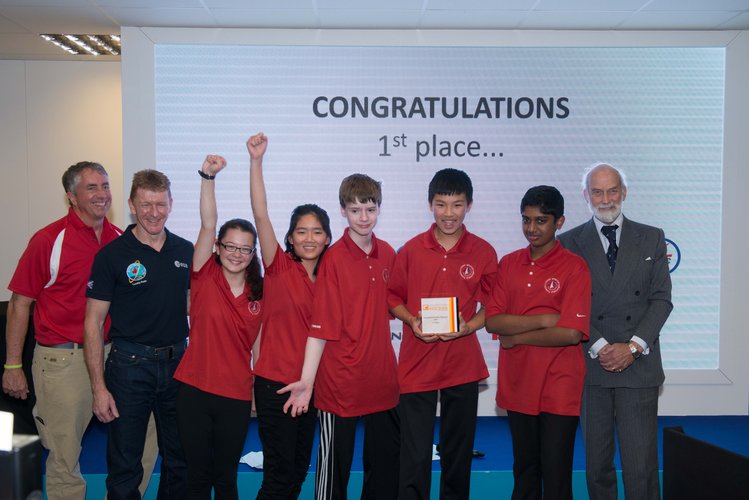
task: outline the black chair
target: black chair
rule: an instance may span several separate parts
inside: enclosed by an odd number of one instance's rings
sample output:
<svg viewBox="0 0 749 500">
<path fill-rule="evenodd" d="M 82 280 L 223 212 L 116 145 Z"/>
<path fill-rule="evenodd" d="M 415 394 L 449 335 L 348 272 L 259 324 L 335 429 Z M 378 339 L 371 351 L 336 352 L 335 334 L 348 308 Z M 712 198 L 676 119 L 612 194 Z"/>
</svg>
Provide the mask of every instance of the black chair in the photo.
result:
<svg viewBox="0 0 749 500">
<path fill-rule="evenodd" d="M 749 499 L 749 458 L 698 439 L 686 435 L 681 427 L 664 428 L 663 443 L 663 486 L 664 500 L 714 500 Z"/>
</svg>

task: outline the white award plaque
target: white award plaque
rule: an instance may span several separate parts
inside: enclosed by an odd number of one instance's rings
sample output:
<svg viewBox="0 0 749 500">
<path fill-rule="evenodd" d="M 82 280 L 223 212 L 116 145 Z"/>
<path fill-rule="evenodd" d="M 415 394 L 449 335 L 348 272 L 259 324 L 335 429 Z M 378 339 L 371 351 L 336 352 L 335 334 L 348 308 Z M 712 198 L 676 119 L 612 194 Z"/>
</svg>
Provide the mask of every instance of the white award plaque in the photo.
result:
<svg viewBox="0 0 749 500">
<path fill-rule="evenodd" d="M 456 297 L 445 297 L 441 298 L 421 298 L 422 327 L 422 332 L 426 334 L 453 333 L 458 332 L 458 324 L 459 318 Z"/>
</svg>

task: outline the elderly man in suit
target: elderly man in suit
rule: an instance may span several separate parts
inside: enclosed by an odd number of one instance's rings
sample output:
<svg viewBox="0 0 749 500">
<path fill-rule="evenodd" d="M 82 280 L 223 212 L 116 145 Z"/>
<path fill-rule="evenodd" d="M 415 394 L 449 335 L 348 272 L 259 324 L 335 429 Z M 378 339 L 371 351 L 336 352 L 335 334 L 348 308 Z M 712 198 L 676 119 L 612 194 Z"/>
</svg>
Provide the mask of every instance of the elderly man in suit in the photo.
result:
<svg viewBox="0 0 749 500">
<path fill-rule="evenodd" d="M 614 463 L 616 426 L 622 463 L 625 497 L 633 500 L 660 499 L 657 442 L 657 408 L 659 388 L 664 380 L 660 349 L 659 334 L 672 309 L 671 288 L 664 233 L 661 229 L 635 222 L 623 216 L 621 209 L 627 193 L 626 179 L 621 171 L 608 164 L 601 163 L 587 169 L 583 177 L 584 196 L 593 215 L 591 220 L 561 235 L 559 239 L 565 247 L 585 259 L 590 269 L 592 284 L 590 339 L 584 346 L 587 369 L 581 412 L 581 423 L 586 449 L 586 468 L 588 491 L 591 499 L 617 499 L 617 481 Z"/>
</svg>

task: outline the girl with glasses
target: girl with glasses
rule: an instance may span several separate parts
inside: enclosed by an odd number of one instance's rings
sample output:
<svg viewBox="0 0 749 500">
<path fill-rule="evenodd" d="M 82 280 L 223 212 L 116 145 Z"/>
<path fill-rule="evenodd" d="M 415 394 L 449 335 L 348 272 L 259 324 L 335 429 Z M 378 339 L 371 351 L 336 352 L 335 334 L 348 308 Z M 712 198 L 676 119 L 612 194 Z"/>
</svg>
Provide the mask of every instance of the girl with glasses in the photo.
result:
<svg viewBox="0 0 749 500">
<path fill-rule="evenodd" d="M 216 235 L 217 215 L 215 192 L 215 177 L 226 165 L 226 159 L 217 155 L 207 155 L 201 169 L 200 212 L 201 226 L 195 246 L 191 272 L 190 307 L 190 332 L 188 348 L 175 374 L 175 379 L 182 382 L 177 401 L 177 421 L 188 469 L 188 499 L 211 499 L 211 489 L 217 500 L 238 498 L 237 483 L 237 466 L 242 453 L 251 414 L 253 377 L 251 366 L 252 350 L 261 329 L 263 284 L 259 260 L 255 254 L 257 232 L 252 224 L 244 219 L 231 219 L 223 224 Z"/>
</svg>

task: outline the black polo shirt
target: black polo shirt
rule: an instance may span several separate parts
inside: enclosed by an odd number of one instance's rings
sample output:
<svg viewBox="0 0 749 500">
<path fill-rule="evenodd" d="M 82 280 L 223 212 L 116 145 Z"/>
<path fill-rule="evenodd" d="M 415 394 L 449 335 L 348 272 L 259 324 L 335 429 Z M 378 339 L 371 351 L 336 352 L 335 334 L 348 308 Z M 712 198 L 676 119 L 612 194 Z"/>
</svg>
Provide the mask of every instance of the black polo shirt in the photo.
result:
<svg viewBox="0 0 749 500">
<path fill-rule="evenodd" d="M 160 251 L 140 242 L 133 234 L 134 224 L 129 226 L 123 234 L 100 250 L 95 257 L 87 289 L 87 297 L 110 302 L 109 312 L 112 322 L 109 337 L 114 340 L 119 338 L 153 347 L 160 347 L 173 344 L 185 339 L 188 335 L 187 302 L 190 279 L 189 271 L 193 253 L 193 245 L 188 241 L 166 230 L 166 240 Z"/>
</svg>

